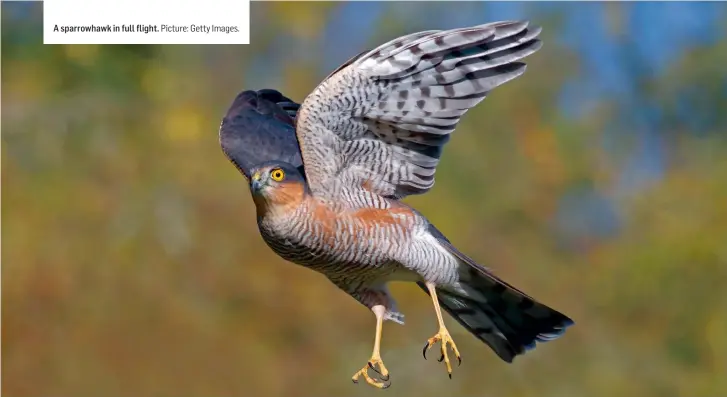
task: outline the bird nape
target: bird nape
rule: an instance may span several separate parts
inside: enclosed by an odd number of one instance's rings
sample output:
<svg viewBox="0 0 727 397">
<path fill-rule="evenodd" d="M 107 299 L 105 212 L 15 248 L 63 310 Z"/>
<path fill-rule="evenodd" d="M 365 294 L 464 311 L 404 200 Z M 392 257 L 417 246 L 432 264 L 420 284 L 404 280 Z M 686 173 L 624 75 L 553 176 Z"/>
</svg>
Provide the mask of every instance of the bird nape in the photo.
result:
<svg viewBox="0 0 727 397">
<path fill-rule="evenodd" d="M 424 354 L 440 341 L 440 356 L 451 379 L 452 368 L 448 347 L 460 362 L 461 358 L 442 317 L 442 308 L 507 362 L 535 347 L 536 342 L 550 341 L 562 335 L 573 321 L 563 314 L 539 302 L 499 278 L 460 251 L 418 211 L 399 200 L 406 196 L 425 193 L 432 188 L 441 153 L 462 116 L 495 88 L 525 73 L 525 64 L 520 61 L 540 49 L 539 28 L 518 21 L 492 23 L 460 29 L 420 32 L 402 36 L 353 58 L 330 74 L 300 105 L 274 90 L 246 91 L 237 96 L 221 123 L 219 134 L 223 152 L 248 180 L 257 211 L 257 224 L 264 241 L 279 257 L 319 272 L 346 293 L 371 310 L 376 317 L 375 340 L 371 358 L 352 378 L 356 383 L 362 376 L 368 384 L 384 389 L 390 385 L 390 375 L 381 358 L 380 343 L 384 319 L 403 324 L 403 318 L 386 286 L 391 281 L 416 282 L 432 299 L 439 328 L 437 333 L 425 343 Z"/>
</svg>

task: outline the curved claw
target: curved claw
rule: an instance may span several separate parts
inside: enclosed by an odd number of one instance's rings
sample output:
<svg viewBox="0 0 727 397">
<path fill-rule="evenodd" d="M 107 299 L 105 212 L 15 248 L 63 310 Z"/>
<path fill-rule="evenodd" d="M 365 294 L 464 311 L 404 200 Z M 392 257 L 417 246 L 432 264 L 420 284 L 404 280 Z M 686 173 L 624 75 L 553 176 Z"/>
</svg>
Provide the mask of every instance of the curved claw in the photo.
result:
<svg viewBox="0 0 727 397">
<path fill-rule="evenodd" d="M 379 369 L 377 369 L 375 365 L 370 361 L 368 363 L 368 367 L 379 375 L 380 375 L 380 379 L 383 381 L 387 381 L 390 379 L 390 375 L 388 373 L 384 375 Z"/>
<path fill-rule="evenodd" d="M 375 387 L 382 389 L 386 389 L 391 385 L 389 373 L 380 358 L 371 358 L 364 367 L 353 375 L 352 380 L 354 384 L 358 384 L 358 377 L 363 376 L 367 383 Z M 378 380 L 373 378 L 368 372 L 369 369 L 373 370 L 377 375 Z"/>
<path fill-rule="evenodd" d="M 455 344 L 446 328 L 442 328 L 435 336 L 429 339 L 424 347 L 423 352 L 424 357 L 426 360 L 426 353 L 436 342 L 441 342 L 441 355 L 437 362 L 444 362 L 446 366 L 447 372 L 450 379 L 452 378 L 452 368 L 450 360 L 447 351 L 448 346 L 451 349 L 458 361 L 458 366 L 461 366 L 461 357 Z"/>
</svg>

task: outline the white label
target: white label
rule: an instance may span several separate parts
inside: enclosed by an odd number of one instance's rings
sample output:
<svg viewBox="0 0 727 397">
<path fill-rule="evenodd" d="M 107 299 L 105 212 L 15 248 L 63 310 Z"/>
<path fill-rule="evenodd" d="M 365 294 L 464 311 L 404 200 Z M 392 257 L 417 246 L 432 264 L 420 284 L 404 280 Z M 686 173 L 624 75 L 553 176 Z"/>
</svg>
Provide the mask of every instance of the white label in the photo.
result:
<svg viewBox="0 0 727 397">
<path fill-rule="evenodd" d="M 249 44 L 249 31 L 250 21 L 249 0 L 45 0 L 43 14 L 44 44 Z"/>
</svg>

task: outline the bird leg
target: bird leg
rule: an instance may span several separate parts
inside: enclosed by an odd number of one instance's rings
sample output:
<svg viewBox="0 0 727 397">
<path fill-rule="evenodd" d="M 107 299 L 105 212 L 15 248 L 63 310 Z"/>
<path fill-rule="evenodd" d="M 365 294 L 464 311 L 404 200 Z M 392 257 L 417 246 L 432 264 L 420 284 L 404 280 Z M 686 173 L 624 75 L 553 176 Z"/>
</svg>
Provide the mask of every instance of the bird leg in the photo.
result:
<svg viewBox="0 0 727 397">
<path fill-rule="evenodd" d="M 436 286 L 432 283 L 426 283 L 429 292 L 433 302 L 439 325 L 439 331 L 433 337 L 428 339 L 427 344 L 424 346 L 423 353 L 424 358 L 426 359 L 426 352 L 437 342 L 441 342 L 441 358 L 437 361 L 441 362 L 444 361 L 450 380 L 452 376 L 452 368 L 450 360 L 447 353 L 447 345 L 449 344 L 458 361 L 459 366 L 461 363 L 461 357 L 457 348 L 451 336 L 444 323 L 436 291 Z"/>
<path fill-rule="evenodd" d="M 385 307 L 381 305 L 376 305 L 371 308 L 376 317 L 376 331 L 373 352 L 371 358 L 364 367 L 353 375 L 352 380 L 354 383 L 358 383 L 359 377 L 363 376 L 367 383 L 375 387 L 382 389 L 388 388 L 390 385 L 388 371 L 383 362 L 380 355 L 380 343 L 382 332 L 382 327 L 384 315 L 386 311 Z M 378 381 L 371 377 L 368 372 L 369 368 L 377 374 L 380 381 Z"/>
</svg>

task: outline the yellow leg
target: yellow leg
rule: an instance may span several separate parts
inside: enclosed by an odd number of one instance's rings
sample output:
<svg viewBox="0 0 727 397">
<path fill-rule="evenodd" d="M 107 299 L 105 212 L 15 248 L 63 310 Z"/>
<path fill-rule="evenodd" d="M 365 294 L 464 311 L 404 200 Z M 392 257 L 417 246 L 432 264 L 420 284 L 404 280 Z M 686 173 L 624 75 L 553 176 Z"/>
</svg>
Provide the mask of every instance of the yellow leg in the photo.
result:
<svg viewBox="0 0 727 397">
<path fill-rule="evenodd" d="M 437 361 L 441 362 L 444 361 L 450 380 L 452 376 L 452 368 L 450 360 L 447 353 L 447 345 L 449 344 L 458 361 L 458 365 L 461 364 L 461 357 L 457 348 L 444 323 L 436 291 L 435 285 L 431 283 L 425 283 L 428 289 L 433 302 L 439 325 L 439 331 L 433 337 L 428 339 L 427 343 L 424 347 L 423 352 L 424 357 L 426 360 L 426 352 L 437 342 L 441 342 L 441 358 Z"/>
<path fill-rule="evenodd" d="M 367 383 L 375 387 L 383 389 L 390 387 L 389 377 L 389 373 L 382 360 L 380 354 L 380 343 L 382 332 L 383 319 L 386 311 L 385 306 L 377 305 L 372 308 L 372 310 L 376 316 L 376 331 L 373 352 L 371 358 L 364 367 L 353 375 L 352 380 L 354 383 L 358 383 L 359 377 L 363 376 Z M 380 381 L 373 379 L 368 373 L 369 368 L 379 375 Z"/>
</svg>

